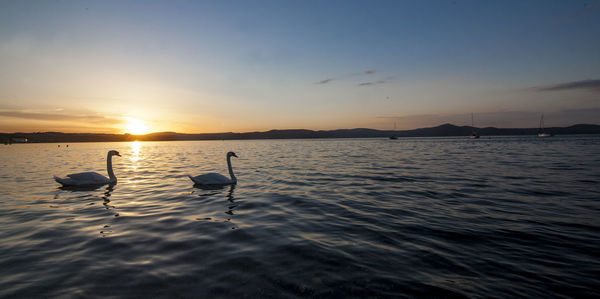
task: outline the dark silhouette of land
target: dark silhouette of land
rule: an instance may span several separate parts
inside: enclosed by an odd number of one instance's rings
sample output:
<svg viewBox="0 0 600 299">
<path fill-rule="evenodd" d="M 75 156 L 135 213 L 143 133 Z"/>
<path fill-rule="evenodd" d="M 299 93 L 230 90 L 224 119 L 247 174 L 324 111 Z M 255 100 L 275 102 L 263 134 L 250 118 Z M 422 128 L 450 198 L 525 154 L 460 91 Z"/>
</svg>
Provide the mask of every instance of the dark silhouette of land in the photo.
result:
<svg viewBox="0 0 600 299">
<path fill-rule="evenodd" d="M 0 133 L 0 141 L 5 142 L 26 138 L 28 142 L 34 143 L 49 142 L 102 142 L 125 141 L 171 141 L 194 140 L 238 140 L 261 139 L 304 139 L 327 138 L 369 138 L 382 137 L 387 138 L 391 136 L 404 137 L 433 137 L 456 136 L 470 136 L 474 129 L 470 126 L 456 126 L 449 123 L 435 127 L 407 130 L 379 130 L 363 128 L 330 130 L 321 130 L 317 131 L 300 129 L 280 130 L 273 130 L 262 132 L 232 133 L 234 132 L 219 133 L 185 134 L 186 133 L 166 132 L 152 133 L 144 135 L 118 134 L 78 133 L 45 132 L 25 133 Z M 536 135 L 540 128 L 504 128 L 486 127 L 488 128 L 474 128 L 482 136 L 521 135 Z M 600 134 L 600 125 L 580 124 L 567 127 L 557 127 L 545 128 L 546 132 L 556 135 L 579 134 Z"/>
</svg>

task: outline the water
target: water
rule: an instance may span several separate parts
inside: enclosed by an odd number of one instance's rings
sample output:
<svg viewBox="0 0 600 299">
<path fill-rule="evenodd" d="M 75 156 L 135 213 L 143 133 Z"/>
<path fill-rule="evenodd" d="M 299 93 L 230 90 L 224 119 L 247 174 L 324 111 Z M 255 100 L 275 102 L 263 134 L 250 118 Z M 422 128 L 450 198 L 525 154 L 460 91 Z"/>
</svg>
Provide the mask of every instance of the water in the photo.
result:
<svg viewBox="0 0 600 299">
<path fill-rule="evenodd" d="M 563 136 L 544 139 L 529 137 L 506 137 L 474 139 L 452 138 L 297 140 L 100 143 L 52 144 L 28 144 L 0 146 L 0 297 L 306 297 L 374 297 L 407 296 L 479 297 L 600 296 L 600 136 Z M 61 190 L 51 176 L 91 170 L 106 174 L 105 155 L 112 148 L 123 155 L 112 159 L 119 184 L 111 188 L 106 186 L 93 190 Z M 225 152 L 234 150 L 240 158 L 232 161 L 239 185 L 211 190 L 196 189 L 185 175 L 216 171 L 226 175 Z"/>
</svg>

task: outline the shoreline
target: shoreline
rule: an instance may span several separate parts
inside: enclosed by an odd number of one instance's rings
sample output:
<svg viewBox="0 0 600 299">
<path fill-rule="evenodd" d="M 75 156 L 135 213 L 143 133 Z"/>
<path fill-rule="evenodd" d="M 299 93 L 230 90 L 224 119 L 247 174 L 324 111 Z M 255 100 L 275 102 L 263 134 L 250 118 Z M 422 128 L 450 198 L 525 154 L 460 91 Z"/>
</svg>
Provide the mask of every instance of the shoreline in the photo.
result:
<svg viewBox="0 0 600 299">
<path fill-rule="evenodd" d="M 393 135 L 399 138 L 414 137 L 453 137 L 470 136 L 475 129 L 481 136 L 518 136 L 537 135 L 539 128 L 497 128 L 493 127 L 483 128 L 473 128 L 469 126 L 457 126 L 448 124 L 435 127 L 406 130 L 380 130 L 361 128 L 353 129 L 321 130 L 317 131 L 298 129 L 237 133 L 230 132 L 222 133 L 205 133 L 195 134 L 168 132 L 151 133 L 143 135 L 121 134 L 89 133 L 38 132 L 34 133 L 0 133 L 0 143 L 44 143 L 87 142 L 120 142 L 143 141 L 181 141 L 204 140 L 259 140 L 282 139 L 328 139 L 351 138 L 388 138 Z M 571 126 L 546 128 L 546 131 L 555 135 L 567 135 L 600 134 L 600 125 L 578 124 Z"/>
</svg>

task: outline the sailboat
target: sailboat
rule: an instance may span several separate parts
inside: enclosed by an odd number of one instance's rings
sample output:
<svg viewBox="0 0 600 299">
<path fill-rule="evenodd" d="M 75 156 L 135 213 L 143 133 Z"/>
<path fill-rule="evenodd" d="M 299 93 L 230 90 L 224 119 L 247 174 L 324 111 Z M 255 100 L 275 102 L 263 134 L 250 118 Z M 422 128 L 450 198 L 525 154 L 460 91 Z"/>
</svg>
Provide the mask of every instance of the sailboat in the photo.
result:
<svg viewBox="0 0 600 299">
<path fill-rule="evenodd" d="M 472 129 L 472 133 L 470 137 L 470 139 L 476 139 L 480 138 L 480 135 L 475 131 L 474 124 L 474 117 L 472 112 L 472 123 L 471 127 Z"/>
<path fill-rule="evenodd" d="M 398 138 L 395 134 L 389 137 L 391 139 L 398 139 Z M 396 122 L 394 122 L 394 133 L 397 129 Z"/>
<path fill-rule="evenodd" d="M 544 114 L 542 113 L 540 121 L 540 129 L 539 127 L 538 137 L 552 137 L 553 135 L 554 134 L 544 132 Z"/>
</svg>

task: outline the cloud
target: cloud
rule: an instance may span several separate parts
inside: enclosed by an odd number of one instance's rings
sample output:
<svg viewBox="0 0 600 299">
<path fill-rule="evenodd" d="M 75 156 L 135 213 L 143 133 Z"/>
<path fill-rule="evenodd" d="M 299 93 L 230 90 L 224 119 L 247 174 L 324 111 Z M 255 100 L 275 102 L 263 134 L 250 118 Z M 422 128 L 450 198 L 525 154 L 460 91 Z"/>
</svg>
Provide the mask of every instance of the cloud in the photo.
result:
<svg viewBox="0 0 600 299">
<path fill-rule="evenodd" d="M 376 71 L 374 70 L 365 70 L 367 71 L 357 73 L 353 73 L 346 75 L 341 76 L 332 78 L 328 78 L 320 81 L 315 82 L 314 84 L 318 84 L 318 85 L 322 84 L 326 84 L 331 82 L 333 81 L 345 79 L 360 76 L 367 75 L 371 75 L 376 73 Z"/>
<path fill-rule="evenodd" d="M 388 77 L 381 80 L 366 82 L 364 82 L 356 84 L 356 86 L 371 86 L 375 85 L 384 84 L 388 82 L 394 78 L 395 77 Z"/>
<path fill-rule="evenodd" d="M 0 116 L 15 118 L 44 121 L 76 122 L 91 123 L 99 125 L 112 125 L 124 123 L 122 119 L 112 118 L 98 115 L 79 115 L 75 114 L 53 113 L 48 113 L 32 112 L 17 110 L 0 110 Z"/>
<path fill-rule="evenodd" d="M 357 86 L 369 86 L 377 84 L 374 82 L 364 82 L 362 83 L 358 83 Z"/>
<path fill-rule="evenodd" d="M 368 82 L 364 82 L 356 84 L 356 86 L 371 86 L 379 84 L 383 84 L 387 82 L 384 80 L 377 80 L 379 81 Z"/>
<path fill-rule="evenodd" d="M 328 79 L 323 80 L 316 82 L 314 83 L 316 84 L 325 84 L 330 82 L 334 80 L 335 79 L 330 78 Z"/>
<path fill-rule="evenodd" d="M 566 90 L 583 89 L 590 90 L 596 92 L 600 92 L 600 79 L 590 79 L 588 80 L 583 80 L 563 83 L 546 86 L 534 88 L 538 91 L 559 91 Z"/>
</svg>

